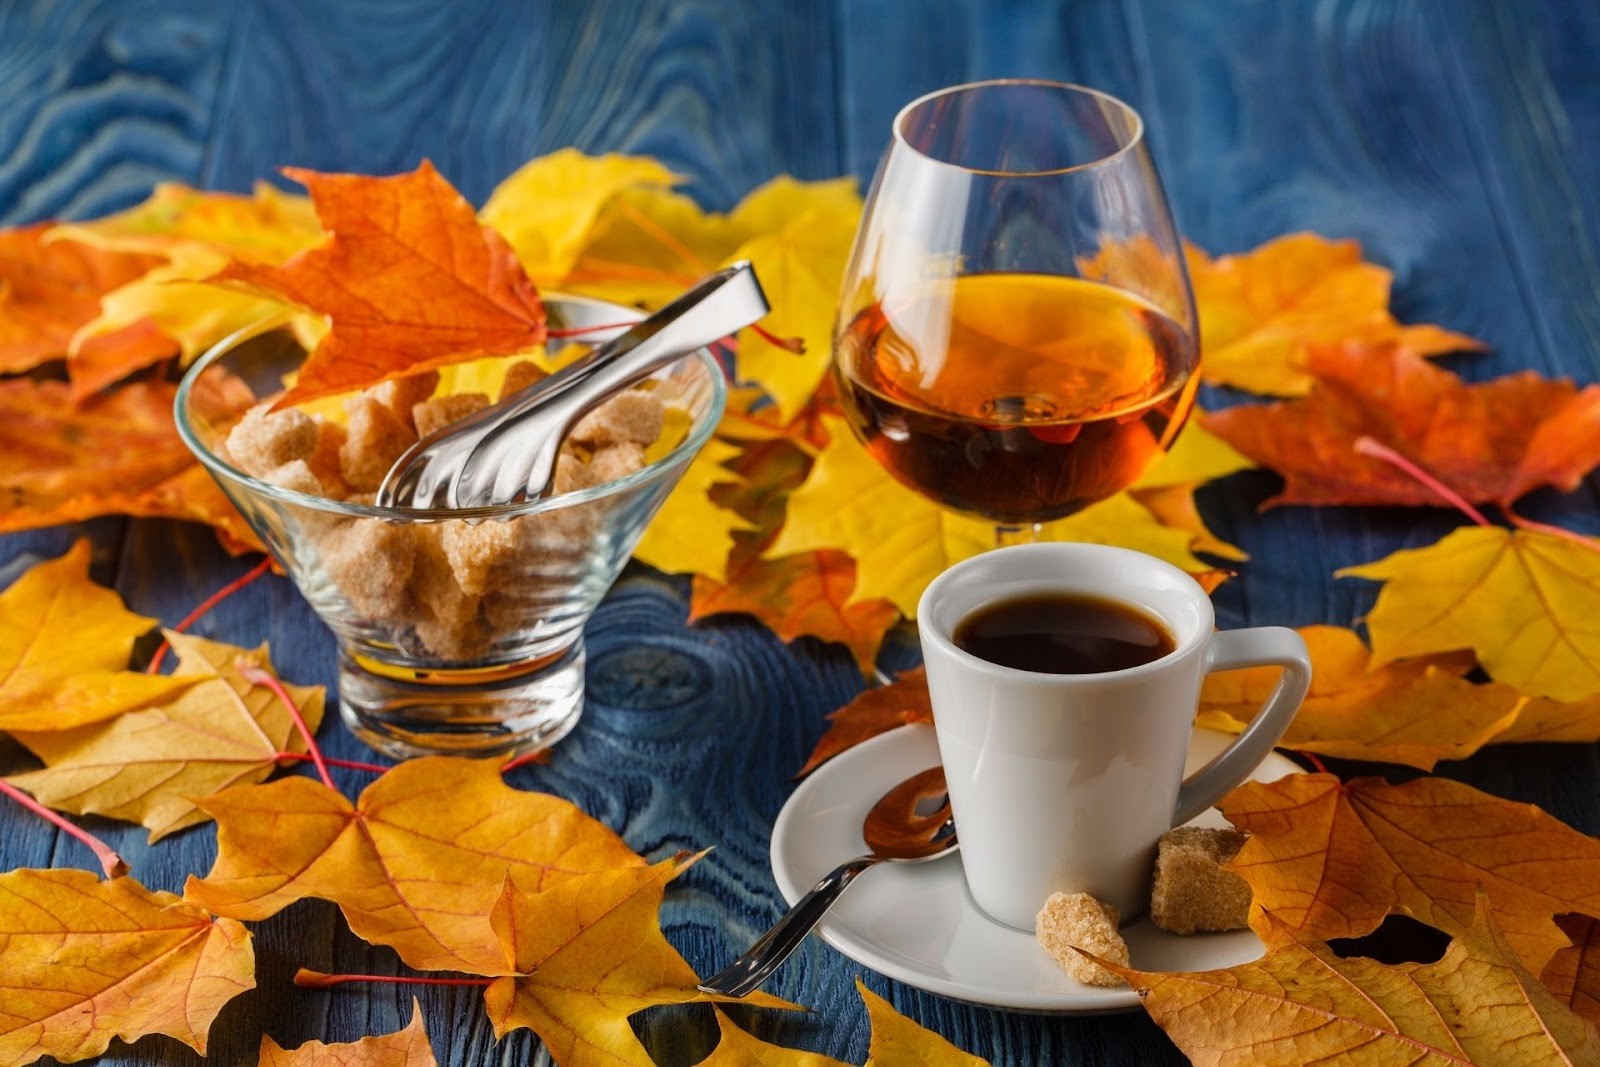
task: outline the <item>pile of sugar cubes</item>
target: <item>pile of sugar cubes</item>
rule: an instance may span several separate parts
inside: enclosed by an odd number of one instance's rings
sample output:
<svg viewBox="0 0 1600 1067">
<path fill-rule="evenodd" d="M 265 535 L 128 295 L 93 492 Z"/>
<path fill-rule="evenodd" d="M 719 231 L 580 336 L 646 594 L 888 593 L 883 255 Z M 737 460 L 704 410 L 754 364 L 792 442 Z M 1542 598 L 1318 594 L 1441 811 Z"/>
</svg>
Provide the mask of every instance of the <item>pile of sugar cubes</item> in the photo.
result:
<svg viewBox="0 0 1600 1067">
<path fill-rule="evenodd" d="M 300 536 L 312 538 L 321 569 L 362 619 L 393 631 L 396 643 L 420 654 L 447 661 L 468 661 L 485 653 L 497 634 L 529 625 L 530 589 L 522 579 L 530 571 L 560 572 L 577 570 L 593 547 L 602 513 L 588 505 L 562 508 L 502 521 L 397 522 L 299 510 Z M 479 392 L 435 396 L 440 375 L 430 372 L 382 383 L 344 401 L 344 424 L 291 407 L 273 412 L 269 400 L 249 409 L 215 450 L 224 462 L 274 486 L 333 500 L 371 505 L 390 466 L 417 440 L 489 406 L 489 395 Z M 647 450 L 663 433 L 664 407 L 649 388 L 632 388 L 611 397 L 578 421 L 563 444 L 554 475 L 553 492 L 561 494 L 610 482 L 644 467 Z M 520 361 L 509 367 L 500 394 L 502 398 L 545 376 L 533 362 Z"/>
<path fill-rule="evenodd" d="M 1177 935 L 1246 929 L 1252 895 L 1247 881 L 1224 866 L 1243 846 L 1246 836 L 1234 829 L 1187 827 L 1172 830 L 1159 841 L 1150 913 L 1152 924 Z M 1125 967 L 1131 962 L 1127 946 L 1118 929 L 1120 917 L 1116 908 L 1085 893 L 1057 893 L 1050 896 L 1036 918 L 1036 935 L 1040 943 L 1072 979 L 1091 986 L 1117 986 L 1124 980 L 1084 955 L 1083 951 Z"/>
</svg>

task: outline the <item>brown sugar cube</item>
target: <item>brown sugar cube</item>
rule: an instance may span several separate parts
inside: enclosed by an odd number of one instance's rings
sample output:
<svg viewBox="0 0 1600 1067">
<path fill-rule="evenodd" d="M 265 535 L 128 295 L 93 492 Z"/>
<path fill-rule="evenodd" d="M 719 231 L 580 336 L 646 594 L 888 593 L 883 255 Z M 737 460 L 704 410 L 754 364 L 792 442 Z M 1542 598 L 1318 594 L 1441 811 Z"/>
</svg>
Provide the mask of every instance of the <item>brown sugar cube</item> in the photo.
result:
<svg viewBox="0 0 1600 1067">
<path fill-rule="evenodd" d="M 309 464 L 305 459 L 295 459 L 266 472 L 261 476 L 261 480 L 277 487 L 314 496 L 320 497 L 324 495 L 322 484 Z"/>
<path fill-rule="evenodd" d="M 397 620 L 409 612 L 411 604 L 410 587 L 415 559 L 417 540 L 413 526 L 377 519 L 354 519 L 325 536 L 320 544 L 324 571 L 359 614 L 376 619 Z"/>
<path fill-rule="evenodd" d="M 564 449 L 558 456 L 553 479 L 553 491 L 558 494 L 572 492 L 593 486 L 598 483 L 588 463 L 573 451 Z"/>
<path fill-rule="evenodd" d="M 490 404 L 487 394 L 474 392 L 433 398 L 414 405 L 411 412 L 414 427 L 419 438 L 427 436 L 432 433 L 481 410 Z"/>
<path fill-rule="evenodd" d="M 350 488 L 345 482 L 341 472 L 340 451 L 349 436 L 344 426 L 324 420 L 316 420 L 318 438 L 315 447 L 307 462 L 321 484 L 326 495 L 342 500 L 350 495 Z"/>
<path fill-rule="evenodd" d="M 368 396 L 384 406 L 410 429 L 412 426 L 412 411 L 415 406 L 429 399 L 437 389 L 440 379 L 437 371 L 429 371 L 423 373 L 386 381 L 365 391 L 362 395 Z"/>
<path fill-rule="evenodd" d="M 416 527 L 417 545 L 411 588 L 417 607 L 414 628 L 417 636 L 428 652 L 443 659 L 471 659 L 487 649 L 490 637 L 487 626 L 480 620 L 479 598 L 461 589 L 442 543 L 445 527 L 465 523 L 443 523 Z"/>
<path fill-rule="evenodd" d="M 391 466 L 416 439 L 414 431 L 386 406 L 364 392 L 345 404 L 349 417 L 346 440 L 340 449 L 340 464 L 342 477 L 355 491 L 369 491 L 378 489 Z"/>
<path fill-rule="evenodd" d="M 610 398 L 579 420 L 569 435 L 572 441 L 597 446 L 625 442 L 648 446 L 661 435 L 664 423 L 664 412 L 660 400 L 649 392 L 630 388 Z"/>
<path fill-rule="evenodd" d="M 1072 979 L 1088 985 L 1103 986 L 1124 985 L 1123 979 L 1080 954 L 1075 948 L 1082 949 L 1102 958 L 1125 966 L 1129 965 L 1129 953 L 1125 942 L 1118 931 L 1119 914 L 1116 908 L 1085 893 L 1068 894 L 1057 892 L 1050 896 L 1036 918 L 1036 937 L 1041 945 Z"/>
<path fill-rule="evenodd" d="M 463 521 L 451 521 L 440 524 L 439 543 L 447 558 L 457 584 L 464 593 L 477 596 L 488 592 L 526 550 L 520 539 L 520 527 L 526 520 L 515 519 L 507 521 L 489 520 L 474 524 Z"/>
<path fill-rule="evenodd" d="M 636 443 L 626 442 L 606 446 L 597 450 L 588 465 L 595 485 L 610 482 L 639 470 L 645 465 L 645 455 L 643 447 Z"/>
<path fill-rule="evenodd" d="M 522 360 L 511 365 L 508 369 L 501 388 L 499 399 L 503 400 L 508 396 L 549 376 L 532 361 Z"/>
<path fill-rule="evenodd" d="M 1245 929 L 1252 897 L 1248 883 L 1239 875 L 1222 867 L 1237 854 L 1247 838 L 1239 831 L 1226 828 L 1181 827 L 1168 832 L 1159 840 L 1150 915 L 1153 923 L 1161 929 L 1178 934 Z"/>
<path fill-rule="evenodd" d="M 259 477 L 294 460 L 307 458 L 314 452 L 317 441 L 317 426 L 303 411 L 291 408 L 269 414 L 270 402 L 264 402 L 249 409 L 232 430 L 226 440 L 226 454 L 241 471 Z"/>
</svg>

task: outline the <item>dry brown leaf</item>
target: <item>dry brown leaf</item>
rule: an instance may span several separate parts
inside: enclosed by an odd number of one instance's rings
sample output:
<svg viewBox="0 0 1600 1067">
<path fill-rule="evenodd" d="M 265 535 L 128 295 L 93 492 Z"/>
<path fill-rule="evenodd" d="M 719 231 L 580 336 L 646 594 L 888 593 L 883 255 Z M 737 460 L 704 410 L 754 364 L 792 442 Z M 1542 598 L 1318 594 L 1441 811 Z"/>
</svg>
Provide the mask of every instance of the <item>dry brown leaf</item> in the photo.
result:
<svg viewBox="0 0 1600 1067">
<path fill-rule="evenodd" d="M 866 689 L 849 703 L 828 715 L 829 725 L 796 777 L 803 777 L 823 763 L 844 751 L 873 737 L 906 724 L 933 721 L 932 705 L 924 668 L 919 667 L 901 673 L 892 683 Z"/>
<path fill-rule="evenodd" d="M 239 922 L 214 917 L 168 893 L 150 891 L 128 877 L 102 881 L 86 871 L 19 869 L 0 875 L 0 1062 L 20 1067 L 47 1055 L 70 1063 L 103 1054 L 114 1037 L 130 1042 L 148 1033 L 167 1034 L 204 1054 L 209 1026 L 224 1004 L 254 986 L 254 956 L 250 935 Z"/>
<path fill-rule="evenodd" d="M 1506 940 L 1530 971 L 1537 973 L 1568 941 L 1552 917 L 1573 912 L 1589 914 L 1600 908 L 1600 843 L 1531 805 L 1511 802 L 1446 779 L 1424 777 L 1396 786 L 1372 777 L 1342 783 L 1330 774 L 1292 775 L 1271 783 L 1249 783 L 1231 792 L 1219 805 L 1230 820 L 1251 836 L 1230 866 L 1251 884 L 1253 921 L 1269 910 L 1278 922 L 1321 939 L 1359 937 L 1373 931 L 1393 909 L 1457 936 L 1466 932 L 1473 921 L 1476 886 L 1486 892 Z"/>
<path fill-rule="evenodd" d="M 89 577 L 90 543 L 82 538 L 64 555 L 31 568 L 0 595 L 0 730 L 55 731 L 81 726 L 170 699 L 192 685 L 194 680 L 148 675 L 126 669 L 134 640 L 151 629 L 155 620 L 129 612 L 116 592 L 93 583 Z"/>
<path fill-rule="evenodd" d="M 1371 666 L 1371 655 L 1357 633 L 1339 626 L 1301 627 L 1313 663 L 1312 688 L 1278 745 L 1282 747 L 1337 757 L 1398 763 L 1430 771 L 1439 760 L 1465 758 L 1487 743 L 1505 739 L 1527 701 L 1512 688 L 1497 684 L 1475 685 L 1459 677 L 1473 666 L 1469 656 L 1452 654 Z M 1208 675 L 1203 686 L 1197 725 L 1238 733 L 1273 692 L 1282 671 L 1276 668 L 1253 668 Z"/>
<path fill-rule="evenodd" d="M 1586 915 L 1559 916 L 1557 923 L 1573 944 L 1556 952 L 1542 973 L 1540 978 L 1558 1000 L 1589 1021 L 1600 1024 L 1600 921 Z"/>
<path fill-rule="evenodd" d="M 1340 959 L 1326 945 L 1268 917 L 1263 931 L 1270 950 L 1261 960 L 1223 970 L 1193 973 L 1144 972 L 1112 966 L 1140 992 L 1146 1010 L 1195 1064 L 1207 1067 L 1298 1067 L 1313 1063 L 1382 1067 L 1390 1065 L 1564 1067 L 1600 1062 L 1600 1037 L 1594 1026 L 1567 1009 L 1521 966 L 1497 928 L 1493 910 L 1480 897 L 1472 921 L 1436 963 L 1389 966 L 1362 957 Z"/>
<path fill-rule="evenodd" d="M 403 1030 L 380 1036 L 366 1037 L 354 1042 L 340 1043 L 307 1042 L 292 1050 L 285 1050 L 269 1036 L 263 1036 L 257 1067 L 438 1067 L 424 1027 L 420 1004 L 414 999 L 411 1021 Z"/>
<path fill-rule="evenodd" d="M 290 715 L 269 689 L 242 678 L 238 664 L 241 657 L 260 667 L 270 663 L 266 644 L 253 651 L 168 631 L 164 635 L 179 657 L 175 677 L 191 682 L 189 688 L 168 701 L 89 728 L 48 734 L 17 733 L 16 738 L 47 764 L 47 768 L 12 776 L 8 779 L 54 809 L 83 814 L 99 814 L 143 824 L 150 829 L 150 842 L 208 819 L 193 801 L 234 785 L 265 780 L 274 771 L 278 752 L 306 750 Z M 323 714 L 323 688 L 285 685 L 314 734 Z"/>
<path fill-rule="evenodd" d="M 218 914 L 253 921 L 269 917 L 296 900 L 313 897 L 338 903 L 354 933 L 371 943 L 392 946 L 411 967 L 492 975 L 508 973 L 505 955 L 490 926 L 490 913 L 507 877 L 527 891 L 548 887 L 588 871 L 641 866 L 645 863 L 610 830 L 559 796 L 513 789 L 503 782 L 495 761 L 431 756 L 406 762 L 388 771 L 364 791 L 356 805 L 321 783 L 302 776 L 232 788 L 199 801 L 199 807 L 218 821 L 218 859 L 205 879 L 189 878 L 184 897 Z"/>
</svg>

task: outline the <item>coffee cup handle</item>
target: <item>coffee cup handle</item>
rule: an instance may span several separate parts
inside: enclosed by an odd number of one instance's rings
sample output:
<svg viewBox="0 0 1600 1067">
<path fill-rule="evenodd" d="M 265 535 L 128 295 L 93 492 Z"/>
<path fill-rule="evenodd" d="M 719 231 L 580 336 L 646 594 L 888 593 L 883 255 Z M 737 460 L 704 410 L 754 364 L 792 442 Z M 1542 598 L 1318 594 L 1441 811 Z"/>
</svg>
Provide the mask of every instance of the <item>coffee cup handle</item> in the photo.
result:
<svg viewBox="0 0 1600 1067">
<path fill-rule="evenodd" d="M 1284 671 L 1273 693 L 1245 729 L 1228 748 L 1182 782 L 1175 805 L 1173 826 L 1182 825 L 1207 809 L 1248 778 L 1282 736 L 1310 688 L 1311 664 L 1307 647 L 1298 632 L 1284 627 L 1262 627 L 1215 632 L 1209 645 L 1205 673 L 1261 666 L 1280 666 Z"/>
</svg>

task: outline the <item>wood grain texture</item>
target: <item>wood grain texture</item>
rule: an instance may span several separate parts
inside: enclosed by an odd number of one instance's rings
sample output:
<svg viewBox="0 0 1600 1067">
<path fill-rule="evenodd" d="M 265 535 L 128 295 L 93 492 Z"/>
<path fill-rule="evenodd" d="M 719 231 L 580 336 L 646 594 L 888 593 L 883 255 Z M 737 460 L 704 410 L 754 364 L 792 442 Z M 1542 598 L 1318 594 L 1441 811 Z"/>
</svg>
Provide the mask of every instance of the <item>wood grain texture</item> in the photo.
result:
<svg viewBox="0 0 1600 1067">
<path fill-rule="evenodd" d="M 1295 228 L 1358 238 L 1394 272 L 1401 317 L 1438 322 L 1488 339 L 1495 352 L 1450 363 L 1475 380 L 1527 366 L 1587 382 L 1600 376 L 1600 88 L 1593 76 L 1600 10 L 1560 0 L 1509 6 L 1500 0 L 1220 2 L 1177 0 L 617 0 L 594 2 L 202 0 L 10 0 L 0 13 L 0 222 L 95 214 L 136 201 L 162 178 L 239 190 L 288 163 L 334 170 L 397 171 L 429 156 L 476 201 L 523 159 L 560 146 L 651 153 L 692 178 L 695 195 L 719 209 L 774 173 L 871 175 L 896 110 L 916 95 L 955 82 L 1004 74 L 1064 78 L 1108 89 L 1140 107 L 1184 232 L 1212 251 L 1234 251 Z M 589 627 L 589 711 L 549 766 L 522 769 L 514 782 L 568 795 L 649 854 L 716 846 L 667 896 L 667 934 L 703 974 L 744 948 L 781 910 L 765 856 L 771 824 L 828 712 L 861 685 L 846 652 L 808 640 L 788 647 L 748 621 L 721 618 L 686 627 L 685 583 L 631 567 Z M 1331 579 L 1332 570 L 1436 539 L 1456 522 L 1443 510 L 1256 509 L 1275 479 L 1256 473 L 1202 491 L 1202 507 L 1221 533 L 1255 557 L 1216 597 L 1223 625 L 1352 623 L 1372 604 L 1372 585 Z M 394 955 L 354 940 L 330 905 L 306 902 L 256 927 L 261 987 L 226 1008 L 213 1032 L 212 1063 L 252 1063 L 262 1031 L 289 1047 L 312 1038 L 342 1041 L 404 1025 L 412 989 L 303 991 L 288 982 L 295 968 L 398 973 Z M 134 609 L 172 621 L 250 564 L 225 557 L 205 530 L 173 523 L 105 521 L 0 539 L 0 585 L 85 532 L 95 540 L 95 577 L 115 584 Z M 1158 1064 L 1183 1059 L 1143 1015 L 1061 1020 L 970 1008 L 867 974 L 869 985 L 911 1016 L 998 1064 Z M 763 1036 L 860 1062 L 868 1031 L 850 979 L 863 970 L 814 939 L 781 971 L 772 991 L 816 1008 L 809 1017 L 739 1010 L 736 1020 Z M 1600 832 L 1600 745 L 1493 748 L 1441 772 L 1540 806 L 1585 831 Z M 269 638 L 283 673 L 294 682 L 331 684 L 335 661 L 328 633 L 284 579 L 267 577 L 220 607 L 197 632 L 246 645 Z M 495 1042 L 471 989 L 417 990 L 441 1064 L 548 1063 L 528 1033 Z M 201 827 L 149 849 L 140 830 L 92 820 L 148 884 L 174 890 L 214 857 L 214 831 Z M 662 1063 L 693 1064 L 709 1050 L 716 1030 L 706 1009 L 657 1009 L 636 1022 Z M 0 865 L 86 865 L 83 851 L 22 812 L 0 807 Z M 1575 495 L 1538 494 L 1528 513 L 1600 533 L 1594 482 Z M 152 1037 L 103 1058 L 118 1064 L 200 1063 L 172 1041 Z M 917 662 L 914 635 L 894 634 L 882 662 L 893 669 Z M 335 725 L 325 732 L 330 753 L 360 759 L 366 751 Z M 0 746 L 0 768 L 20 766 L 25 756 Z M 334 772 L 352 794 L 365 776 Z"/>
</svg>

